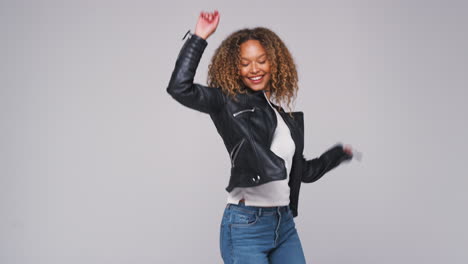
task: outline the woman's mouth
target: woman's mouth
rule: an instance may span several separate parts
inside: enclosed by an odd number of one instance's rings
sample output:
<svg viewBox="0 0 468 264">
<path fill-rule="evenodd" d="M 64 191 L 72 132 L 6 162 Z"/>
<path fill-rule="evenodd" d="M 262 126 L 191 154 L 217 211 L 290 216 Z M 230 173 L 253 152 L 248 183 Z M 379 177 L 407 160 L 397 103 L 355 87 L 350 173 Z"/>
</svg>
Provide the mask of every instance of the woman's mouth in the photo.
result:
<svg viewBox="0 0 468 264">
<path fill-rule="evenodd" d="M 260 83 L 263 79 L 264 75 L 260 75 L 262 76 L 248 77 L 248 78 L 252 83 L 256 84 Z"/>
</svg>

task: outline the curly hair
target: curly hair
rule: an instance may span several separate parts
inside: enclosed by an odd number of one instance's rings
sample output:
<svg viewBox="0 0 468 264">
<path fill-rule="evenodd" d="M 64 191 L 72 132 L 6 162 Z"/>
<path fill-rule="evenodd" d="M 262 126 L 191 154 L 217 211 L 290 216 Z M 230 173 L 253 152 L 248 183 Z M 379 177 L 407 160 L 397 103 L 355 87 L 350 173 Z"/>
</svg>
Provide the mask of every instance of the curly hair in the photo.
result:
<svg viewBox="0 0 468 264">
<path fill-rule="evenodd" d="M 271 97 L 280 105 L 285 101 L 291 113 L 290 103 L 296 96 L 298 88 L 298 76 L 296 66 L 290 53 L 283 41 L 271 30 L 263 27 L 256 27 L 252 29 L 247 28 L 241 29 L 230 34 L 221 44 L 216 50 L 208 67 L 208 85 L 214 87 L 221 87 L 222 91 L 233 98 L 238 93 L 245 93 L 246 88 L 241 79 L 239 74 L 240 56 L 240 45 L 248 40 L 258 40 L 266 51 L 268 60 L 269 60 L 271 69 L 270 92 Z"/>
</svg>

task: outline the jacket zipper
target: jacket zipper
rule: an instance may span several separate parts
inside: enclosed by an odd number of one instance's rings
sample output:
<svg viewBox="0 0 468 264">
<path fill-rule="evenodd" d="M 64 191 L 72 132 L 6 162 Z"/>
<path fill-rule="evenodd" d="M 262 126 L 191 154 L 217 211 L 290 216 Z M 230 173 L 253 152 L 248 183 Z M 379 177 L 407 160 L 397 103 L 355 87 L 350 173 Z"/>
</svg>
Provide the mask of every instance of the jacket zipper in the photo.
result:
<svg viewBox="0 0 468 264">
<path fill-rule="evenodd" d="M 234 118 L 235 117 L 240 114 L 248 111 L 253 112 L 255 111 L 255 107 L 250 109 L 246 109 L 236 112 L 237 113 L 233 113 Z"/>
<path fill-rule="evenodd" d="M 235 165 L 235 161 L 241 147 L 245 140 L 245 138 L 243 138 L 239 143 L 234 146 L 232 150 L 230 155 L 231 159 L 231 164 L 233 168 Z M 234 151 L 236 152 L 234 156 L 233 157 Z"/>
</svg>

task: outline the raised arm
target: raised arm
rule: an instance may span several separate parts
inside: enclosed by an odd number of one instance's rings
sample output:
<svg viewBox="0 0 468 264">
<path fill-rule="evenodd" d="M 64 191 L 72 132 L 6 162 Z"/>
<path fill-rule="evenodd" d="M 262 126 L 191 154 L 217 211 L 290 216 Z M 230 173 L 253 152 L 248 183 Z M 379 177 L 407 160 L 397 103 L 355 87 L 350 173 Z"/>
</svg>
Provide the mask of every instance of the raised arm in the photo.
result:
<svg viewBox="0 0 468 264">
<path fill-rule="evenodd" d="M 322 177 L 326 173 L 336 167 L 344 161 L 350 160 L 353 156 L 350 147 L 343 148 L 342 144 L 337 144 L 322 154 L 320 157 L 309 160 L 307 160 L 302 156 L 303 162 L 303 171 L 301 181 L 307 183 L 311 183 L 316 181 Z"/>
<path fill-rule="evenodd" d="M 213 113 L 218 111 L 224 107 L 225 99 L 220 87 L 209 87 L 194 82 L 194 77 L 202 55 L 207 45 L 206 39 L 215 31 L 219 21 L 219 14 L 215 11 L 214 15 L 202 12 L 201 11 L 197 24 L 195 33 L 185 42 L 178 56 L 166 91 L 178 102 L 190 108 L 206 113 Z"/>
</svg>

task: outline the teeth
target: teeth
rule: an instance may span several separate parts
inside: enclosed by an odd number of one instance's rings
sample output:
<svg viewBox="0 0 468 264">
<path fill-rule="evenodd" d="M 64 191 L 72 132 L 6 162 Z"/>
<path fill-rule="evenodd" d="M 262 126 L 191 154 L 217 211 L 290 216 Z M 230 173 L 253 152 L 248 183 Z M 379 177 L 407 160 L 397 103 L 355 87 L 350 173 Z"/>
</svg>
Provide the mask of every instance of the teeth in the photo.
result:
<svg viewBox="0 0 468 264">
<path fill-rule="evenodd" d="M 257 76 L 259 77 L 249 78 L 252 80 L 258 80 L 262 78 L 264 76 Z"/>
</svg>

